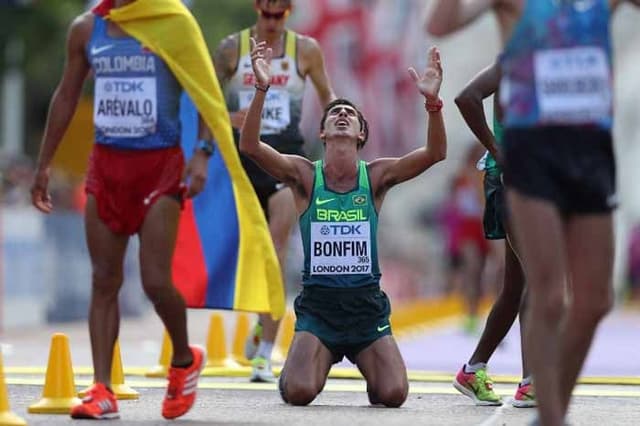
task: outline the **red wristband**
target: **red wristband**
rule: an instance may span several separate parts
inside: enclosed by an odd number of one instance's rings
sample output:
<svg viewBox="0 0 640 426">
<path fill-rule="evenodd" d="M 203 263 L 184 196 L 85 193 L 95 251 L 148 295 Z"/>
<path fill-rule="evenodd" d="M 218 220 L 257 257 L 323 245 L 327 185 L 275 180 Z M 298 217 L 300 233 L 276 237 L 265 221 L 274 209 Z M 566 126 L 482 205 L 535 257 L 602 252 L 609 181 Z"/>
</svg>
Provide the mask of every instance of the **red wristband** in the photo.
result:
<svg viewBox="0 0 640 426">
<path fill-rule="evenodd" d="M 443 102 L 441 98 L 439 98 L 435 101 L 430 101 L 427 99 L 425 99 L 425 108 L 427 112 L 432 113 L 440 112 L 442 110 L 443 106 Z"/>
</svg>

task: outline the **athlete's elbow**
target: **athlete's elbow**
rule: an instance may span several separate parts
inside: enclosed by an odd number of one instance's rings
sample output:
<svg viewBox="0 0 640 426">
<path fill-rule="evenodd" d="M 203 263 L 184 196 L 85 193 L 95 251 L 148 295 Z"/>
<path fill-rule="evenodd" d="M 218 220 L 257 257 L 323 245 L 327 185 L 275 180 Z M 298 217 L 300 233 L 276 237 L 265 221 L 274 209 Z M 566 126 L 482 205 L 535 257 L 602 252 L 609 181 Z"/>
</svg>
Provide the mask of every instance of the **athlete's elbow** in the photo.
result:
<svg viewBox="0 0 640 426">
<path fill-rule="evenodd" d="M 431 17 L 431 18 L 427 20 L 425 27 L 427 33 L 433 36 L 438 37 L 442 37 L 448 35 L 452 30 L 446 21 L 441 19 L 435 19 L 435 17 Z"/>
<path fill-rule="evenodd" d="M 475 92 L 471 90 L 465 89 L 459 93 L 456 97 L 454 101 L 459 110 L 462 112 L 471 108 L 477 103 L 479 98 Z"/>
<path fill-rule="evenodd" d="M 241 135 L 239 143 L 239 148 L 240 152 L 250 157 L 252 157 L 256 152 L 259 144 L 254 141 L 248 140 L 250 139 Z"/>
<path fill-rule="evenodd" d="M 445 144 L 444 146 L 438 147 L 430 153 L 430 164 L 433 165 L 440 162 L 445 160 L 447 155 L 447 151 L 446 146 Z"/>
</svg>

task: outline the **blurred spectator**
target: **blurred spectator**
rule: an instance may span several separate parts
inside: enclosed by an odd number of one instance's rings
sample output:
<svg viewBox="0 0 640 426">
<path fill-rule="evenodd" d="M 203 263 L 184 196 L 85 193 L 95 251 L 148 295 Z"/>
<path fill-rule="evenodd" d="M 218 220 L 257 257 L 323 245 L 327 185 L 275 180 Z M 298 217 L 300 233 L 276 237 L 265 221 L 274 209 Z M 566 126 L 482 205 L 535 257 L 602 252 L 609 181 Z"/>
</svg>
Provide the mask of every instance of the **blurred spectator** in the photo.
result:
<svg viewBox="0 0 640 426">
<path fill-rule="evenodd" d="M 476 333 L 479 324 L 478 315 L 479 302 L 482 295 L 482 276 L 489 249 L 488 241 L 484 238 L 482 221 L 483 211 L 482 174 L 476 167 L 476 163 L 483 156 L 483 148 L 475 142 L 467 150 L 463 163 L 453 178 L 451 200 L 453 212 L 455 219 L 449 224 L 453 226 L 450 232 L 450 253 L 452 257 L 452 279 L 461 286 L 460 290 L 465 296 L 467 308 L 467 314 L 464 325 L 464 330 L 468 333 Z"/>
<path fill-rule="evenodd" d="M 1 193 L 3 205 L 16 206 L 24 206 L 31 204 L 29 190 L 33 176 L 33 163 L 30 158 L 21 156 L 19 157 L 12 156 L 10 157 L 0 157 L 0 171 L 2 178 L 2 184 Z"/>
</svg>

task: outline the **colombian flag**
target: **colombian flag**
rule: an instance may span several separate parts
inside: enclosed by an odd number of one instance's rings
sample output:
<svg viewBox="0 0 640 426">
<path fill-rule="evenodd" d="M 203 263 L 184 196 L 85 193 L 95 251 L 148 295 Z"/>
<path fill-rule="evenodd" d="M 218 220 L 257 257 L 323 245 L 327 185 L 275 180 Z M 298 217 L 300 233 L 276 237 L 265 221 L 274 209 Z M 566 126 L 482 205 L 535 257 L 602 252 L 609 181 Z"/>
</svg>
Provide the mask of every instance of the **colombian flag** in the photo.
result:
<svg viewBox="0 0 640 426">
<path fill-rule="evenodd" d="M 189 157 L 193 150 L 197 131 L 197 109 L 217 141 L 217 151 L 209 161 L 209 177 L 204 192 L 186 203 L 180 222 L 178 240 L 173 262 L 173 281 L 185 298 L 189 307 L 231 309 L 270 313 L 277 319 L 284 313 L 284 293 L 279 265 L 263 213 L 253 189 L 243 169 L 234 143 L 226 107 L 206 45 L 197 22 L 180 0 L 138 0 L 120 8 L 112 8 L 113 0 L 105 0 L 93 11 L 118 24 L 126 32 L 163 59 L 187 93 L 196 108 L 183 101 L 184 145 L 185 154 Z"/>
</svg>

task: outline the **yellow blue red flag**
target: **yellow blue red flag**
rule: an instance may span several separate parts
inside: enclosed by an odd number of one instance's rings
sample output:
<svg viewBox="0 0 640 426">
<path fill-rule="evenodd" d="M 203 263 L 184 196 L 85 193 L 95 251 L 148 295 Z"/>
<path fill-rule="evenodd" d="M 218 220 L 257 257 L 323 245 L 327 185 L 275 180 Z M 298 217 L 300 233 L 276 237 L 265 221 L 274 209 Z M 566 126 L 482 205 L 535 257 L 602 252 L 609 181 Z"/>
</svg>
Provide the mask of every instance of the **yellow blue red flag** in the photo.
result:
<svg viewBox="0 0 640 426">
<path fill-rule="evenodd" d="M 187 203 L 181 217 L 177 244 L 173 264 L 173 280 L 190 307 L 231 309 L 270 313 L 277 319 L 284 313 L 284 293 L 279 265 L 268 230 L 266 220 L 254 191 L 241 165 L 233 139 L 228 113 L 209 53 L 196 20 L 180 0 L 138 0 L 119 8 L 113 8 L 113 0 L 104 0 L 93 11 L 118 24 L 127 33 L 164 60 L 184 89 L 216 139 L 218 149 L 210 161 L 209 178 L 204 192 Z M 191 153 L 194 146 L 185 141 L 185 153 Z"/>
</svg>

